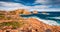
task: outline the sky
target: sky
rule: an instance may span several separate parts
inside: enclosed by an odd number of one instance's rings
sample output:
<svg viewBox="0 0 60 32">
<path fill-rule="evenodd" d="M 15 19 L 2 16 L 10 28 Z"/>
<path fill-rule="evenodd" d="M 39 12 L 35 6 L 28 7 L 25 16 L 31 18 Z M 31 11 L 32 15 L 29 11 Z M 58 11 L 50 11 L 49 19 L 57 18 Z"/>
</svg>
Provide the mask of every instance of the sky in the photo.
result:
<svg viewBox="0 0 60 32">
<path fill-rule="evenodd" d="M 7 11 L 11 10 L 20 9 L 26 9 L 30 11 L 36 10 L 39 11 L 60 11 L 60 0 L 0 0 L 0 10 L 7 10 Z"/>
</svg>

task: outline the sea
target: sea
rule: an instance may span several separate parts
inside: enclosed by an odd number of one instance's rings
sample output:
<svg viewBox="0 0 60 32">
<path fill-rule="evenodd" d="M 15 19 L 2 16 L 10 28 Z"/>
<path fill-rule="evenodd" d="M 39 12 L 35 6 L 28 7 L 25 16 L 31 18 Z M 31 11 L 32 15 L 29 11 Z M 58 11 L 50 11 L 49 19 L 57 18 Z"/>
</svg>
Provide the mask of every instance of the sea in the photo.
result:
<svg viewBox="0 0 60 32">
<path fill-rule="evenodd" d="M 32 14 L 34 13 L 27 15 L 19 15 L 26 18 L 34 18 L 38 19 L 38 20 L 43 22 L 43 23 L 51 25 L 60 26 L 60 12 L 48 12 L 42 13 L 44 12 L 39 12 L 36 14 Z"/>
</svg>

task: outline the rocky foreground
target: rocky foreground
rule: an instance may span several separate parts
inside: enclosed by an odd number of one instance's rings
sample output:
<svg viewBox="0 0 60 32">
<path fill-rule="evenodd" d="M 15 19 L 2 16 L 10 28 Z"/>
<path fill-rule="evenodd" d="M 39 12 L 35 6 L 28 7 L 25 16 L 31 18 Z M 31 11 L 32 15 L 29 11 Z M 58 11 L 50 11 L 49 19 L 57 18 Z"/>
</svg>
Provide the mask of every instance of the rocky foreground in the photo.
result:
<svg viewBox="0 0 60 32">
<path fill-rule="evenodd" d="M 24 18 L 19 15 L 20 14 L 32 14 L 28 11 L 29 12 L 24 11 L 26 12 L 22 12 L 25 10 L 17 10 L 15 11 L 7 11 L 9 12 L 4 11 L 0 11 L 0 32 L 60 32 L 60 26 L 53 26 L 46 24 L 41 21 L 38 20 L 34 18 Z M 36 11 L 36 13 L 37 13 L 37 12 Z"/>
<path fill-rule="evenodd" d="M 51 26 L 42 22 L 37 20 L 38 19 L 32 18 L 30 18 L 28 19 L 29 23 L 29 27 L 25 27 L 33 30 L 31 31 L 33 32 L 60 32 L 60 26 Z"/>
</svg>

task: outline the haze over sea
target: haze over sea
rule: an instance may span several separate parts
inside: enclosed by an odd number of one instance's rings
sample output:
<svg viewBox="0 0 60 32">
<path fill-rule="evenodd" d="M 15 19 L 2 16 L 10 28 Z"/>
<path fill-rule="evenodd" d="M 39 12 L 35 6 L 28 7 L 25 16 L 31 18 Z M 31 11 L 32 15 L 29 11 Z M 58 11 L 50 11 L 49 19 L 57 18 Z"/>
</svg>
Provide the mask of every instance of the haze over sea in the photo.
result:
<svg viewBox="0 0 60 32">
<path fill-rule="evenodd" d="M 30 17 L 35 18 L 43 22 L 44 23 L 51 25 L 55 25 L 60 26 L 60 12 L 45 12 L 47 13 L 38 12 L 37 14 L 33 14 L 27 15 L 20 15 L 23 17 L 29 18 Z"/>
</svg>

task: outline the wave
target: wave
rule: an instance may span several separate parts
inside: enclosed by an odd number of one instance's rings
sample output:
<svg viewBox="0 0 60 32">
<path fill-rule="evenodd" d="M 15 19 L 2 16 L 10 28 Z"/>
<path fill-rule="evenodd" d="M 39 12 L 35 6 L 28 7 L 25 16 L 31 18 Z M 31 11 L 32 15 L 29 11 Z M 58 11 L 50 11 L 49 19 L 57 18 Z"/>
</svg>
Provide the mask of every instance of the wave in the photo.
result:
<svg viewBox="0 0 60 32">
<path fill-rule="evenodd" d="M 29 18 L 34 18 L 39 19 L 37 20 L 44 22 L 42 23 L 48 24 L 54 26 L 52 25 L 60 26 L 60 24 L 53 20 L 49 20 L 41 19 L 41 18 L 34 16 L 36 17 L 31 17 Z"/>
<path fill-rule="evenodd" d="M 48 17 L 46 18 L 56 19 L 60 19 L 60 17 Z"/>
<path fill-rule="evenodd" d="M 50 15 L 50 13 L 40 13 L 46 15 Z"/>
</svg>

